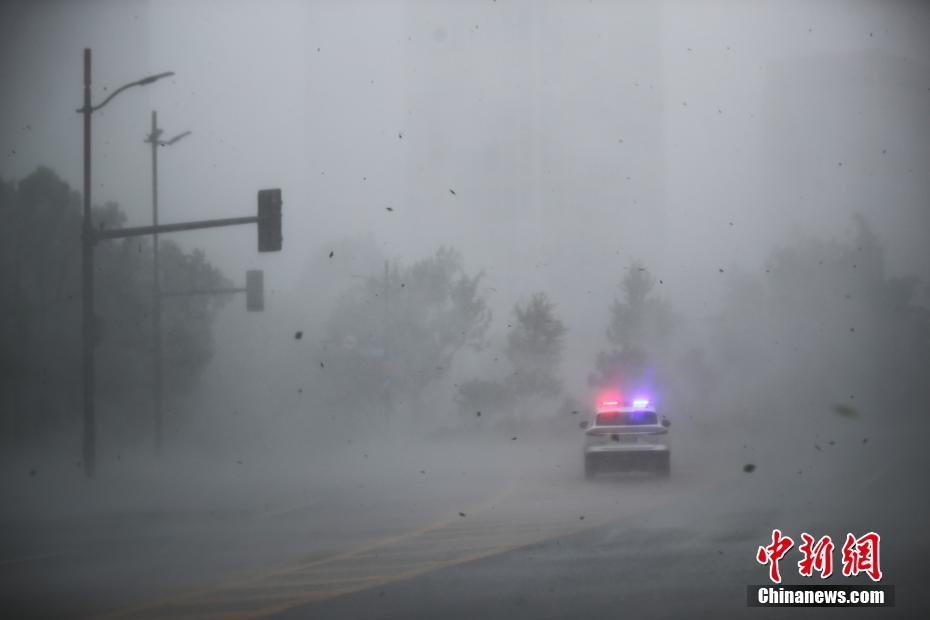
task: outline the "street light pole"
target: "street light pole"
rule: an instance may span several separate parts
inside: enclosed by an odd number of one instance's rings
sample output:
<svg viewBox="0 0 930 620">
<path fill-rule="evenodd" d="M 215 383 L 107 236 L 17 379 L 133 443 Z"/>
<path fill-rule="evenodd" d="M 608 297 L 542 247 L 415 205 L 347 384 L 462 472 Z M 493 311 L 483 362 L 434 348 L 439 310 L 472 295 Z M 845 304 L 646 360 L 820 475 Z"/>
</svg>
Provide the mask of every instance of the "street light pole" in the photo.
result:
<svg viewBox="0 0 930 620">
<path fill-rule="evenodd" d="M 157 231 L 153 233 L 153 289 L 152 293 L 153 315 L 153 394 L 154 416 L 154 446 L 156 456 L 160 456 L 162 447 L 163 391 L 163 361 L 161 311 L 161 300 L 159 254 L 159 237 Z M 149 137 L 152 151 L 152 225 L 158 227 L 158 187 L 157 164 L 158 139 L 160 132 L 157 126 L 157 112 L 153 110 L 151 118 L 151 133 Z"/>
<path fill-rule="evenodd" d="M 153 403 L 154 447 L 156 456 L 160 456 L 162 451 L 164 398 L 163 377 L 163 349 L 160 275 L 158 223 L 158 147 L 171 145 L 190 134 L 189 130 L 166 142 L 159 140 L 162 132 L 157 123 L 157 111 L 153 110 L 151 116 L 151 132 L 144 141 L 151 144 L 152 156 L 152 208 L 153 244 L 152 332 L 153 370 Z"/>
<path fill-rule="evenodd" d="M 95 386 L 95 369 L 94 350 L 96 345 L 94 297 L 94 249 L 98 236 L 93 226 L 91 200 L 91 116 L 93 112 L 102 108 L 121 92 L 133 86 L 143 86 L 172 75 L 174 72 L 164 72 L 126 84 L 115 90 L 101 103 L 94 106 L 91 99 L 91 48 L 84 48 L 84 81 L 83 106 L 77 111 L 83 115 L 83 205 L 82 240 L 82 379 L 83 429 L 83 466 L 85 475 L 89 478 L 95 477 L 96 465 Z"/>
<path fill-rule="evenodd" d="M 383 342 L 384 367 L 387 375 L 383 386 L 383 397 L 384 421 L 386 430 L 390 430 L 393 410 L 391 399 L 390 379 L 392 375 L 391 371 L 390 320 L 389 289 L 389 263 L 387 259 L 384 262 L 384 291 Z"/>
<path fill-rule="evenodd" d="M 93 110 L 91 104 L 91 48 L 84 48 L 84 104 L 82 109 L 84 130 L 83 135 L 83 157 L 84 161 L 83 188 L 82 272 L 82 309 L 83 421 L 83 463 L 85 475 L 89 478 L 95 477 L 96 454 L 95 445 L 95 379 L 94 356 L 95 339 L 94 332 L 94 279 L 93 248 L 94 242 L 91 209 L 91 115 Z"/>
</svg>

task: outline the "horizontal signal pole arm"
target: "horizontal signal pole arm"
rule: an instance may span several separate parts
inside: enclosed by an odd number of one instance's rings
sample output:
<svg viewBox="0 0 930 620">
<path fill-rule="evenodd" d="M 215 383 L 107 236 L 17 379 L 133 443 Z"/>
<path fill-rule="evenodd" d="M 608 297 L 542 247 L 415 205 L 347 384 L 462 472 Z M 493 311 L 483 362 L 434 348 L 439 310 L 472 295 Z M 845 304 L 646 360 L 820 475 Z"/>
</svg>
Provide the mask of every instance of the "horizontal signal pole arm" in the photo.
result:
<svg viewBox="0 0 930 620">
<path fill-rule="evenodd" d="M 187 296 L 210 295 L 216 295 L 233 294 L 247 292 L 247 288 L 239 288 L 232 287 L 228 288 L 220 288 L 204 290 L 196 290 L 176 291 L 162 292 L 161 297 L 180 297 Z"/>
<path fill-rule="evenodd" d="M 93 235 L 95 240 L 102 240 L 123 238 L 148 235 L 219 227 L 244 224 L 251 224 L 260 222 L 259 216 L 246 216 L 248 217 L 226 218 L 169 224 L 162 224 L 155 226 L 144 226 L 114 229 L 94 230 Z"/>
</svg>

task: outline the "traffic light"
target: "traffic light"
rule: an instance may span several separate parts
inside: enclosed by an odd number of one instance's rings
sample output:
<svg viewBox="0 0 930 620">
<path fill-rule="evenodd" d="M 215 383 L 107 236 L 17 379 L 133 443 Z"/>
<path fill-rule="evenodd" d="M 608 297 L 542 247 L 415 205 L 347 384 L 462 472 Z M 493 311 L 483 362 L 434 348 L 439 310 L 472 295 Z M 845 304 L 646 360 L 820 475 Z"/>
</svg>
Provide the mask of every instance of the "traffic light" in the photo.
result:
<svg viewBox="0 0 930 620">
<path fill-rule="evenodd" d="M 247 311 L 254 312 L 264 310 L 263 270 L 248 270 L 246 273 L 246 305 Z"/>
<path fill-rule="evenodd" d="M 265 252 L 280 251 L 282 246 L 281 211 L 282 200 L 280 189 L 267 189 L 258 191 L 258 252 Z"/>
</svg>

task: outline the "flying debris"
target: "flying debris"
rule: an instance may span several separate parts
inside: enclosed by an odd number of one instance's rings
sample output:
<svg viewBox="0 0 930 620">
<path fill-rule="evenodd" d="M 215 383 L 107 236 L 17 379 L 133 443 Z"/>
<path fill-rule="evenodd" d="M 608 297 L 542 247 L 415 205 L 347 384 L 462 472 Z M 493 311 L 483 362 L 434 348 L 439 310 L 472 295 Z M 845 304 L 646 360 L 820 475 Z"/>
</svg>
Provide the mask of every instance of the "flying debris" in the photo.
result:
<svg viewBox="0 0 930 620">
<path fill-rule="evenodd" d="M 858 418 L 860 415 L 857 409 L 849 405 L 841 403 L 836 403 L 832 409 L 835 414 L 847 418 Z"/>
</svg>

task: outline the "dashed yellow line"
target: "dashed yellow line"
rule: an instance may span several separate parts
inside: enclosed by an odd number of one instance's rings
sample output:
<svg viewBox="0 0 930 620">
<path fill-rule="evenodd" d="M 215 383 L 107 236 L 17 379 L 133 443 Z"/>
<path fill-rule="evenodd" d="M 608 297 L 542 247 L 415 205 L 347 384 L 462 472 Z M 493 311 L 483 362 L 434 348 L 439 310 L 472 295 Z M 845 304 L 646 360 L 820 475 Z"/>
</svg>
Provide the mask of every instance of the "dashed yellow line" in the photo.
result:
<svg viewBox="0 0 930 620">
<path fill-rule="evenodd" d="M 136 606 L 115 610 L 98 618 L 105 620 L 166 618 L 172 620 L 254 620 L 312 603 L 381 586 L 599 526 L 617 516 L 613 507 L 605 506 L 586 516 L 574 514 L 571 501 L 557 517 L 551 510 L 536 515 L 521 510 L 516 514 L 501 502 L 514 493 L 520 481 L 516 477 L 489 500 L 467 511 L 468 520 L 456 515 L 412 531 L 396 535 L 325 557 L 264 571 L 248 577 Z M 639 503 L 631 514 L 644 511 L 669 497 L 658 496 L 644 503 Z"/>
<path fill-rule="evenodd" d="M 251 620 L 268 616 L 296 607 L 410 578 L 444 568 L 472 561 L 512 549 L 513 545 L 503 547 L 487 549 L 441 562 L 429 562 L 403 570 L 379 574 L 353 583 L 342 581 L 336 586 L 314 591 L 312 587 L 321 585 L 316 580 L 308 581 L 299 588 L 297 592 L 280 593 L 270 593 L 265 598 L 248 597 L 218 598 L 200 601 L 187 606 L 164 609 L 161 614 L 142 616 L 146 618 L 153 617 L 178 619 L 195 618 L 206 620 Z"/>
<path fill-rule="evenodd" d="M 99 620 L 117 620 L 125 618 L 194 618 L 240 620 L 264 617 L 295 606 L 373 587 L 501 552 L 518 545 L 488 547 L 440 560 L 426 558 L 413 562 L 391 562 L 390 556 L 372 557 L 373 552 L 394 547 L 404 548 L 404 543 L 422 538 L 444 528 L 454 532 L 449 526 L 462 520 L 456 515 L 410 532 L 388 537 L 360 547 L 322 558 L 266 571 L 246 578 L 136 606 L 115 610 L 99 616 Z M 493 507 L 513 492 L 517 484 L 515 480 L 483 504 L 470 509 L 469 514 L 477 515 Z M 222 609 L 234 604 L 238 609 Z M 406 549 L 420 550 L 418 546 Z"/>
</svg>

